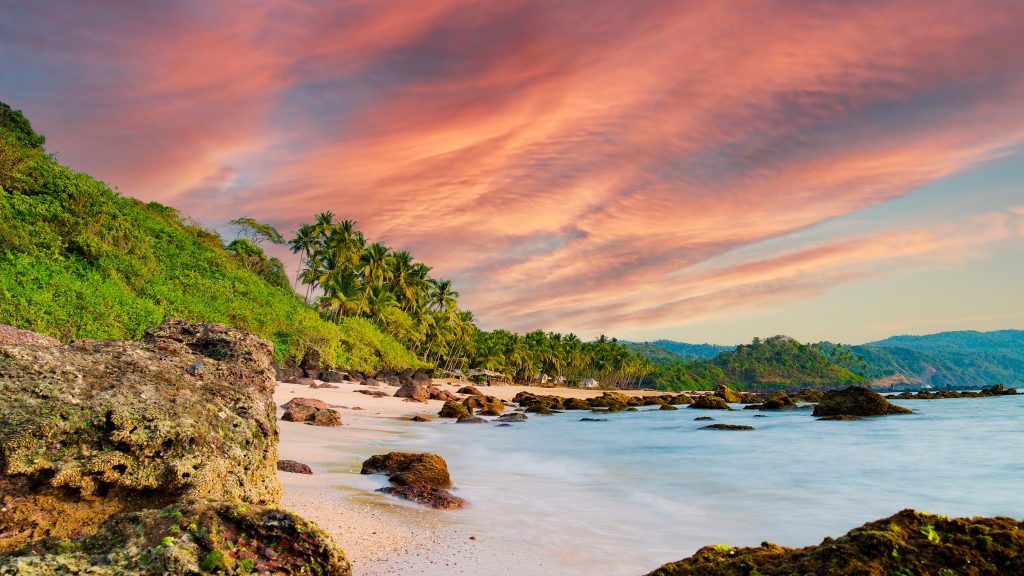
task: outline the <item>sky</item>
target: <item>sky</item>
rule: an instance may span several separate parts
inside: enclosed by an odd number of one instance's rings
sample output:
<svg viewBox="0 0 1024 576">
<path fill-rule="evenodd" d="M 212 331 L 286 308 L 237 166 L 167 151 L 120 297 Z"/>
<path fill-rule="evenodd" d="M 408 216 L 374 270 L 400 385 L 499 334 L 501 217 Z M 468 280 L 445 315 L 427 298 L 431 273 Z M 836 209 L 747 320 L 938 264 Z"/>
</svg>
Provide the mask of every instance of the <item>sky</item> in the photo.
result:
<svg viewBox="0 0 1024 576">
<path fill-rule="evenodd" d="M 14 1 L 0 6 L 0 99 L 25 112 L 62 162 L 102 179 L 126 195 L 173 205 L 205 225 L 226 232 L 225 222 L 245 214 L 289 232 L 324 209 L 354 220 L 370 239 L 410 251 L 438 276 L 452 279 L 482 328 L 541 329 L 642 340 L 659 338 L 733 344 L 775 334 L 856 344 L 897 334 L 1024 327 L 1024 4 L 1018 1 L 675 1 L 567 0 L 297 1 Z"/>
</svg>

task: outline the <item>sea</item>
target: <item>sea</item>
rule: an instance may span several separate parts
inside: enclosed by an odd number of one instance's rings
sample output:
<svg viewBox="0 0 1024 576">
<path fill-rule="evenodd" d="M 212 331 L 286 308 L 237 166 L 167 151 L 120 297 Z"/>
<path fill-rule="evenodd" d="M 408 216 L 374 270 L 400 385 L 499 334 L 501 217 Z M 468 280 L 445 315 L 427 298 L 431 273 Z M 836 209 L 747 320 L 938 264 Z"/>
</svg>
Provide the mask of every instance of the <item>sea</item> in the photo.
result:
<svg viewBox="0 0 1024 576">
<path fill-rule="evenodd" d="M 907 508 L 952 516 L 1007 516 L 1024 519 L 1024 395 L 984 398 L 894 401 L 915 413 L 846 421 L 817 421 L 808 409 L 773 412 L 737 409 L 729 412 L 686 408 L 667 412 L 644 407 L 640 411 L 603 414 L 572 411 L 547 416 L 529 415 L 529 420 L 511 425 L 439 423 L 407 426 L 401 441 L 401 450 L 437 452 L 447 460 L 455 485 L 453 493 L 471 502 L 465 510 L 445 511 L 470 532 L 518 552 L 510 561 L 519 565 L 495 567 L 494 574 L 639 575 L 688 556 L 704 545 L 756 546 L 765 540 L 786 546 L 807 546 Z M 701 429 L 711 423 L 754 425 L 753 431 L 725 431 Z M 606 418 L 601 422 L 580 421 L 585 417 Z M 715 422 L 694 420 L 701 416 L 711 416 Z"/>
</svg>

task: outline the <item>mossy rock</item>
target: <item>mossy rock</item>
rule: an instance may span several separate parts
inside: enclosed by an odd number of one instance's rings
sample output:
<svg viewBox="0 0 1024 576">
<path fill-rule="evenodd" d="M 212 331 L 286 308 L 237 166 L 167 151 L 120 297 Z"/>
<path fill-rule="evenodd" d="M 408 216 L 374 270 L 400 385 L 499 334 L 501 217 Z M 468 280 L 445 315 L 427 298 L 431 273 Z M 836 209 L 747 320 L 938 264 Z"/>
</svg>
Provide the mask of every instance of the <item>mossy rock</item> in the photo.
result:
<svg viewBox="0 0 1024 576">
<path fill-rule="evenodd" d="M 814 388 L 805 388 L 798 393 L 792 396 L 793 401 L 816 403 L 823 399 L 824 393 Z"/>
<path fill-rule="evenodd" d="M 813 412 L 813 416 L 834 416 L 838 415 L 861 416 L 877 416 L 895 414 L 911 413 L 911 410 L 893 404 L 880 394 L 859 386 L 852 386 L 842 390 L 833 390 L 825 393 Z"/>
<path fill-rule="evenodd" d="M 397 485 L 404 485 L 421 484 L 436 488 L 447 488 L 451 486 L 451 481 L 445 460 L 436 454 L 430 453 L 391 452 L 386 454 L 372 456 L 362 464 L 361 474 L 389 474 L 389 481 Z"/>
<path fill-rule="evenodd" d="M 648 576 L 747 576 L 755 573 L 764 576 L 786 576 L 798 574 L 827 574 L 833 576 L 947 575 L 970 576 L 998 576 L 1024 573 L 1024 523 L 1010 518 L 950 518 L 905 510 L 890 517 L 865 524 L 836 539 L 826 538 L 820 545 L 803 548 L 787 548 L 766 542 L 755 548 L 733 548 L 723 545 L 705 546 L 690 558 L 663 566 Z"/>
<path fill-rule="evenodd" d="M 566 398 L 562 404 L 562 408 L 566 410 L 590 410 L 591 408 L 590 404 L 585 400 L 581 398 Z"/>
<path fill-rule="evenodd" d="M 281 492 L 276 473 L 278 435 L 272 394 L 274 386 L 271 343 L 258 336 L 216 324 L 198 324 L 172 319 L 146 331 L 144 342 L 80 340 L 66 346 L 40 345 L 0 345 L 0 389 L 5 399 L 0 426 L 0 553 L 46 537 L 80 538 L 91 534 L 113 514 L 162 507 L 187 498 L 275 505 Z"/>
<path fill-rule="evenodd" d="M 725 399 L 718 396 L 705 395 L 697 398 L 694 403 L 689 406 L 690 408 L 695 409 L 731 410 Z"/>
<path fill-rule="evenodd" d="M 718 397 L 729 403 L 740 403 L 743 399 L 741 395 L 725 385 L 719 385 L 714 392 L 714 396 Z"/>
<path fill-rule="evenodd" d="M 629 405 L 631 401 L 631 397 L 622 393 L 612 392 L 604 392 L 601 396 L 589 399 L 588 403 L 592 408 L 603 407 L 622 406 L 624 408 Z"/>
<path fill-rule="evenodd" d="M 463 405 L 477 414 L 498 416 L 502 414 L 505 407 L 503 402 L 499 399 L 493 396 L 484 395 L 478 396 L 474 395 L 468 397 L 463 401 Z"/>
<path fill-rule="evenodd" d="M 289 512 L 273 508 L 254 505 L 190 501 L 183 504 L 113 516 L 103 523 L 94 535 L 78 540 L 50 538 L 0 556 L 0 574 L 39 575 L 50 574 L 133 575 L 185 575 L 216 573 L 232 575 L 258 573 L 287 574 L 320 574 L 326 576 L 347 576 L 352 573 L 349 564 L 328 535 L 315 525 Z"/>
<path fill-rule="evenodd" d="M 678 408 L 669 404 L 661 404 L 659 410 L 664 410 L 668 411 L 673 410 L 678 410 Z"/>
<path fill-rule="evenodd" d="M 760 405 L 758 409 L 763 411 L 784 410 L 792 409 L 796 408 L 796 403 L 783 391 L 772 395 L 766 399 Z"/>
<path fill-rule="evenodd" d="M 443 406 L 438 415 L 441 417 L 450 418 L 455 418 L 468 417 L 472 416 L 472 410 L 458 401 L 446 401 Z"/>
</svg>

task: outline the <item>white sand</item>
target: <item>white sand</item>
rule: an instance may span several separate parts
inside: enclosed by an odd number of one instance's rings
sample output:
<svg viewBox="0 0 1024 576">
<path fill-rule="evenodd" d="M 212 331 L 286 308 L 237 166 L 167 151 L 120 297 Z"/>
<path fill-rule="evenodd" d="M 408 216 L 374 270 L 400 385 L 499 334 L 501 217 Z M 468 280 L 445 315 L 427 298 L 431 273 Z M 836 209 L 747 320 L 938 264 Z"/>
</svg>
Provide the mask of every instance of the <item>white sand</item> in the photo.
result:
<svg viewBox="0 0 1024 576">
<path fill-rule="evenodd" d="M 343 425 L 334 429 L 280 421 L 279 457 L 309 464 L 314 472 L 313 476 L 278 472 L 284 491 L 282 506 L 314 521 L 330 533 L 351 563 L 356 576 L 407 574 L 434 575 L 493 573 L 511 574 L 515 552 L 502 548 L 502 543 L 477 540 L 460 521 L 459 512 L 428 509 L 373 491 L 387 482 L 381 477 L 359 475 L 362 461 L 371 455 L 401 448 L 403 435 L 412 432 L 411 427 L 436 424 L 408 422 L 402 419 L 417 414 L 435 416 L 444 404 L 440 401 L 410 402 L 394 397 L 376 398 L 355 392 L 361 389 L 376 389 L 392 395 L 397 388 L 385 385 L 378 388 L 369 388 L 354 384 L 339 384 L 337 389 L 314 389 L 301 385 L 280 383 L 273 398 L 279 407 L 293 397 L 312 398 L 326 401 L 342 414 Z M 513 386 L 483 387 L 482 392 L 508 401 L 522 389 L 538 393 L 587 398 L 601 395 L 601 391 Z M 462 385 L 435 382 L 438 386 L 454 393 Z M 650 392 L 629 391 L 631 395 L 654 394 Z"/>
</svg>

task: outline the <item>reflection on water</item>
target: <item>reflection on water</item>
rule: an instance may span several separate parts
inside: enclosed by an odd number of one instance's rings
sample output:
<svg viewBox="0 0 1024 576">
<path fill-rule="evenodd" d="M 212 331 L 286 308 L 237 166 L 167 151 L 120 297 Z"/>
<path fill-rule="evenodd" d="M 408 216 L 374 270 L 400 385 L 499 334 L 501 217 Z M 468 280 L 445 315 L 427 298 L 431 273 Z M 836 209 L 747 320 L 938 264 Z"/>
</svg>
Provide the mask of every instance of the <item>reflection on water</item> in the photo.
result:
<svg viewBox="0 0 1024 576">
<path fill-rule="evenodd" d="M 458 495 L 470 501 L 471 507 L 453 514 L 484 537 L 499 539 L 509 546 L 532 549 L 538 562 L 561 574 L 637 574 L 688 555 L 705 544 L 757 545 L 765 540 L 792 546 L 808 545 L 908 507 L 949 515 L 1001 515 L 1024 518 L 1024 498 L 1021 492 L 1024 473 L 1024 396 L 899 402 L 917 413 L 851 422 L 817 422 L 807 410 L 765 413 L 767 418 L 753 418 L 757 411 L 702 411 L 690 409 L 602 414 L 609 422 L 579 422 L 584 412 L 530 417 L 529 421 L 509 427 L 439 423 L 408 428 L 417 432 L 400 438 L 401 449 L 438 452 L 448 461 Z M 712 415 L 717 422 L 754 425 L 755 431 L 698 430 L 708 422 L 694 422 L 701 415 Z"/>
</svg>

